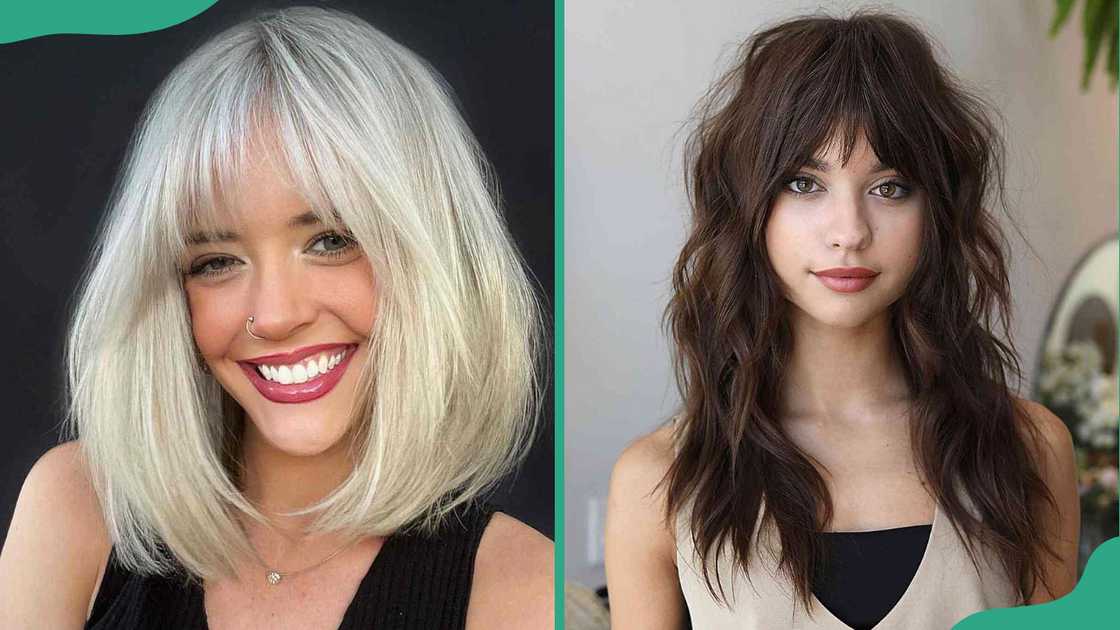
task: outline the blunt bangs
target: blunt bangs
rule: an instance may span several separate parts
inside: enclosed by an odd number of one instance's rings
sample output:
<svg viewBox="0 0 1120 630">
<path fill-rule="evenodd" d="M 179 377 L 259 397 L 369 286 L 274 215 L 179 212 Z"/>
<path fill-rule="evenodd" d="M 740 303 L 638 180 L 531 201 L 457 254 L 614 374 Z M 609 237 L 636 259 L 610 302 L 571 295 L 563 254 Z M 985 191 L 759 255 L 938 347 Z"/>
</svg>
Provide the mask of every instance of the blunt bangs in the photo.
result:
<svg viewBox="0 0 1120 630">
<path fill-rule="evenodd" d="M 951 78 L 924 70 L 935 67 L 933 63 L 911 64 L 906 60 L 917 58 L 933 62 L 936 53 L 922 33 L 902 20 L 885 26 L 876 14 L 857 14 L 839 25 L 831 18 L 804 17 L 797 26 L 757 40 L 748 52 L 754 63 L 744 78 L 744 97 L 755 105 L 747 110 L 759 118 L 742 127 L 750 136 L 741 140 L 758 145 L 766 199 L 774 197 L 785 179 L 816 155 L 838 145 L 842 163 L 846 164 L 860 136 L 864 135 L 880 161 L 925 189 L 933 201 L 949 199 L 958 182 L 954 171 L 941 166 L 957 164 L 954 144 L 976 145 L 974 139 L 962 136 L 946 122 L 955 117 Z M 777 86 L 770 91 L 750 88 L 762 85 Z"/>
</svg>

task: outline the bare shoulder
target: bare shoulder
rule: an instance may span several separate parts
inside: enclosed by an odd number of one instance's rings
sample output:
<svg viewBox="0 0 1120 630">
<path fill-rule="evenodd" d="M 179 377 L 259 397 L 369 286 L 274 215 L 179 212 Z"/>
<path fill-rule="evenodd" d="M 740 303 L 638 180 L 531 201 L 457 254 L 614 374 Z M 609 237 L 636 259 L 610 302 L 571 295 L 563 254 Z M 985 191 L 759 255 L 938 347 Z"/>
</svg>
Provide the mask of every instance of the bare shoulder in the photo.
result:
<svg viewBox="0 0 1120 630">
<path fill-rule="evenodd" d="M 1061 465 L 1067 462 L 1072 462 L 1074 457 L 1072 435 L 1063 421 L 1045 406 L 1037 402 L 1017 397 L 1015 401 L 1020 410 L 1021 417 L 1029 429 L 1028 436 L 1033 437 L 1028 442 L 1035 450 L 1035 454 L 1043 466 L 1052 465 Z"/>
<path fill-rule="evenodd" d="M 1043 603 L 1069 593 L 1076 583 L 1080 522 L 1080 501 L 1077 484 L 1077 471 L 1072 436 L 1064 422 L 1042 404 L 1024 399 L 1015 399 L 1027 430 L 1027 441 L 1035 456 L 1039 473 L 1054 501 L 1054 509 L 1040 522 L 1053 554 L 1046 554 L 1040 560 L 1040 576 L 1036 576 L 1029 603 Z"/>
<path fill-rule="evenodd" d="M 672 534 L 664 521 L 665 499 L 663 481 L 674 459 L 673 426 L 666 426 L 638 438 L 628 445 L 620 455 L 613 468 L 609 485 L 608 508 L 608 519 L 624 525 L 623 531 L 639 525 L 645 532 Z"/>
<path fill-rule="evenodd" d="M 110 548 L 109 539 L 85 460 L 77 442 L 69 442 L 52 448 L 34 464 L 24 481 L 0 557 L 0 626 L 7 628 L 42 627 L 81 627 L 85 622 L 91 596 Z"/>
<path fill-rule="evenodd" d="M 552 628 L 554 612 L 554 558 L 552 541 L 529 526 L 510 516 L 500 512 L 494 514 L 483 534 L 475 560 L 474 576 L 468 611 L 467 628 L 520 629 Z"/>
<path fill-rule="evenodd" d="M 675 458 L 674 427 L 668 425 L 633 441 L 619 456 L 611 475 L 605 533 L 605 567 L 608 589 L 611 595 L 611 627 L 658 630 L 683 627 L 685 608 L 677 572 L 675 530 L 667 519 L 665 485 L 663 481 Z"/>
<path fill-rule="evenodd" d="M 641 437 L 629 444 L 616 461 L 611 478 L 611 493 L 635 497 L 648 496 L 653 493 L 671 466 L 674 457 L 673 434 L 673 427 L 667 425 Z"/>
<path fill-rule="evenodd" d="M 1037 402 L 1016 397 L 1015 402 L 1019 408 L 1027 444 L 1035 459 L 1040 475 L 1058 504 L 1059 511 L 1077 513 L 1079 509 L 1079 501 L 1077 493 L 1077 480 L 1076 461 L 1071 433 L 1063 421 L 1045 406 Z"/>
</svg>

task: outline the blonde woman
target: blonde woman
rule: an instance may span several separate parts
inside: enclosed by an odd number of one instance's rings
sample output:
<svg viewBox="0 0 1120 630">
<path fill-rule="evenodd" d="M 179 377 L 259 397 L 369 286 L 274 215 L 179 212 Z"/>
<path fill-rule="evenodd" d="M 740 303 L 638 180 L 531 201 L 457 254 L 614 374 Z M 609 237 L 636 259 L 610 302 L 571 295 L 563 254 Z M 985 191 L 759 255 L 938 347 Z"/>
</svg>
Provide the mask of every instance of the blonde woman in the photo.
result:
<svg viewBox="0 0 1120 630">
<path fill-rule="evenodd" d="M 541 335 L 537 300 L 495 205 L 484 159 L 441 82 L 422 60 L 357 17 L 326 9 L 297 8 L 265 13 L 216 36 L 178 66 L 152 97 L 135 136 L 72 316 L 67 347 L 69 422 L 76 439 L 47 452 L 26 479 L 0 559 L 0 628 L 551 628 L 552 545 L 545 537 L 479 499 L 521 459 L 534 430 Z"/>
</svg>

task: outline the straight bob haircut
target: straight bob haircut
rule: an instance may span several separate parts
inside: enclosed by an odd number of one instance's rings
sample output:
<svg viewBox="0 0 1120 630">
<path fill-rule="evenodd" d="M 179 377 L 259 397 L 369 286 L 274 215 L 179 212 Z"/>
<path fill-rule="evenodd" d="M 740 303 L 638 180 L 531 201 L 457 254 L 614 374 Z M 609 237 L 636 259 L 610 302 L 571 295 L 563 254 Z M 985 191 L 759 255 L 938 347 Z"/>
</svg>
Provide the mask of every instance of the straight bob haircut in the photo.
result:
<svg viewBox="0 0 1120 630">
<path fill-rule="evenodd" d="M 67 429 L 80 441 L 118 557 L 130 569 L 144 573 L 171 573 L 179 566 L 202 578 L 234 574 L 234 560 L 252 553 L 237 517 L 264 518 L 238 490 L 240 441 L 245 412 L 201 366 L 195 354 L 181 264 L 191 233 L 217 230 L 232 215 L 227 200 L 255 150 L 265 147 L 325 226 L 350 234 L 365 252 L 377 280 L 375 320 L 346 439 L 354 465 L 350 476 L 325 499 L 297 513 L 314 515 L 313 530 L 340 532 L 350 536 L 385 535 L 403 528 L 432 531 L 454 508 L 481 495 L 517 466 L 532 439 L 540 398 L 541 313 L 534 290 L 498 210 L 496 186 L 485 159 L 438 74 L 417 56 L 359 18 L 335 10 L 299 7 L 263 13 L 210 39 L 174 69 L 149 101 L 132 141 L 74 305 L 66 347 Z"/>
</svg>

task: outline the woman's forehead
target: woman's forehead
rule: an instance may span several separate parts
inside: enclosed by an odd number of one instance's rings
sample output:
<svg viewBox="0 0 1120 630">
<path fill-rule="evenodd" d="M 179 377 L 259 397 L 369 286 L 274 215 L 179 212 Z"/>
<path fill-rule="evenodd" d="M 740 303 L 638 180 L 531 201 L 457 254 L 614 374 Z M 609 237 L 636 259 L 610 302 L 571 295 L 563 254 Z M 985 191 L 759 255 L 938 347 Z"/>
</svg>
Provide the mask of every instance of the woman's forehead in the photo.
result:
<svg viewBox="0 0 1120 630">
<path fill-rule="evenodd" d="M 297 216 L 309 214 L 318 222 L 331 223 L 331 213 L 299 184 L 300 178 L 296 177 L 284 150 L 277 140 L 260 138 L 247 142 L 244 150 L 232 152 L 223 160 L 213 160 L 209 177 L 193 177 L 193 189 L 186 195 L 192 200 L 180 205 L 186 214 L 181 221 L 188 234 L 195 235 L 207 233 L 230 232 L 259 223 L 285 225 Z M 308 221 L 306 216 L 298 225 L 307 225 Z"/>
<path fill-rule="evenodd" d="M 289 214 L 289 211 L 266 207 L 240 214 L 238 219 L 227 226 L 217 226 L 210 228 L 198 228 L 188 233 L 186 241 L 187 246 L 197 246 L 211 243 L 240 241 L 257 234 L 285 231 L 298 231 L 311 226 L 323 226 L 324 222 L 314 211 L 306 210 L 301 212 L 298 208 L 293 211 L 298 214 Z"/>
<path fill-rule="evenodd" d="M 859 130 L 856 134 L 850 148 L 846 146 L 845 138 L 838 132 L 829 137 L 817 150 L 813 152 L 803 165 L 822 172 L 829 172 L 840 170 L 874 173 L 891 170 L 895 167 L 880 159 L 863 131 Z"/>
</svg>

